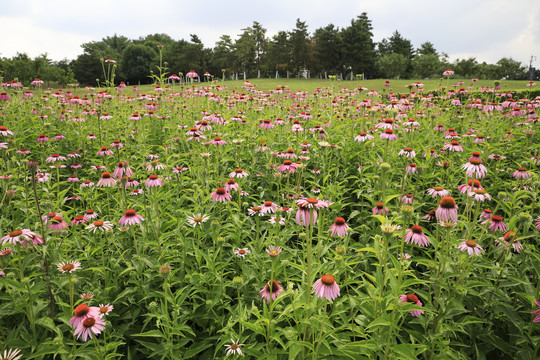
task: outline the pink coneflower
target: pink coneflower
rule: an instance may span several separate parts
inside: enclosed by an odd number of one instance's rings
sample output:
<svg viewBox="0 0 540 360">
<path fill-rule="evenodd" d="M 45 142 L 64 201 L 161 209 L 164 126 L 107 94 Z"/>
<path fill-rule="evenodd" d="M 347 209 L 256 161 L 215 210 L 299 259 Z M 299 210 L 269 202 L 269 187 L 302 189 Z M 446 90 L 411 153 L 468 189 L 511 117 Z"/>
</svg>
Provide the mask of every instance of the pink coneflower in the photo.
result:
<svg viewBox="0 0 540 360">
<path fill-rule="evenodd" d="M 442 74 L 444 76 L 450 76 L 454 75 L 454 71 L 450 69 L 445 70 Z"/>
<path fill-rule="evenodd" d="M 209 216 L 207 215 L 203 215 L 199 213 L 200 214 L 189 216 L 188 215 L 187 221 L 192 227 L 196 227 L 198 225 L 200 226 L 209 219 Z"/>
<path fill-rule="evenodd" d="M 403 303 L 411 303 L 416 305 L 422 307 L 423 305 L 415 294 L 408 294 L 406 295 L 400 295 L 399 300 Z M 414 317 L 418 317 L 424 314 L 424 310 L 412 310 L 410 314 Z"/>
<path fill-rule="evenodd" d="M 9 135 L 14 135 L 14 133 L 6 127 L 4 126 L 0 126 L 0 134 L 4 136 L 5 137 Z"/>
<path fill-rule="evenodd" d="M 409 147 L 405 147 L 397 154 L 400 156 L 405 156 L 406 158 L 413 159 L 416 155 L 415 151 L 411 148 Z"/>
<path fill-rule="evenodd" d="M 111 148 L 116 148 L 121 149 L 123 148 L 123 144 L 119 141 L 121 140 L 114 140 L 110 145 Z"/>
<path fill-rule="evenodd" d="M 84 217 L 88 220 L 93 219 L 98 217 L 98 215 L 94 210 L 90 209 L 88 210 L 86 210 L 85 213 Z"/>
<path fill-rule="evenodd" d="M 179 174 L 185 172 L 190 169 L 186 168 L 188 167 L 176 166 L 174 167 L 173 167 L 172 171 L 174 172 L 172 173 Z"/>
<path fill-rule="evenodd" d="M 132 176 L 133 175 L 133 171 L 128 167 L 128 163 L 126 161 L 122 161 L 118 163 L 117 167 L 113 173 L 113 178 L 118 179 L 122 178 L 124 175 L 128 177 Z"/>
<path fill-rule="evenodd" d="M 442 187 L 438 186 L 436 186 L 436 187 L 428 189 L 427 193 L 433 197 L 431 198 L 434 198 L 438 196 L 442 198 L 443 197 L 450 195 L 450 192 Z"/>
<path fill-rule="evenodd" d="M 99 230 L 100 231 L 108 231 L 112 229 L 114 225 L 109 221 L 95 221 L 95 222 L 86 227 L 85 229 L 89 230 L 93 233 L 94 233 Z"/>
<path fill-rule="evenodd" d="M 263 119 L 259 125 L 259 128 L 267 129 L 267 130 L 275 128 L 274 127 L 274 126 L 271 121 L 272 120 L 266 119 Z"/>
<path fill-rule="evenodd" d="M 84 216 L 78 215 L 80 216 L 75 216 L 73 220 L 71 221 L 71 225 L 74 226 L 81 224 L 84 224 L 88 222 L 88 218 L 87 220 Z"/>
<path fill-rule="evenodd" d="M 363 142 L 371 140 L 375 139 L 374 138 L 374 137 L 364 132 L 361 132 L 356 138 L 355 136 L 355 141 L 359 142 Z"/>
<path fill-rule="evenodd" d="M 375 215 L 381 215 L 385 214 L 385 215 L 389 213 L 389 209 L 386 207 L 385 207 L 383 202 L 378 202 L 372 210 L 372 214 Z"/>
<path fill-rule="evenodd" d="M 163 180 L 161 179 L 156 175 L 150 175 L 148 179 L 147 179 L 145 183 L 146 187 L 150 188 L 155 187 L 161 187 L 163 184 Z"/>
<path fill-rule="evenodd" d="M 233 190 L 237 190 L 239 189 L 239 185 L 235 180 L 231 178 L 232 179 L 228 179 L 227 183 L 225 185 L 225 189 L 228 193 L 232 191 Z"/>
<path fill-rule="evenodd" d="M 501 247 L 502 246 L 512 246 L 513 250 L 518 253 L 522 253 L 520 252 L 524 250 L 523 246 L 518 239 L 518 237 L 514 231 L 507 231 L 504 236 L 499 238 L 495 241 L 497 246 Z"/>
<path fill-rule="evenodd" d="M 395 141 L 397 140 L 397 136 L 394 133 L 392 129 L 387 129 L 382 133 L 380 135 L 380 139 L 391 141 Z"/>
<path fill-rule="evenodd" d="M 413 203 L 414 199 L 412 194 L 407 194 L 403 196 L 401 200 L 404 204 L 409 205 L 411 205 Z"/>
<path fill-rule="evenodd" d="M 391 129 L 398 128 L 400 127 L 396 124 L 395 124 L 393 119 L 384 119 L 382 122 L 375 124 L 375 128 L 387 129 Z"/>
<path fill-rule="evenodd" d="M 244 346 L 244 344 L 239 344 L 239 340 L 235 341 L 232 338 L 231 340 L 232 344 L 230 345 L 226 344 L 225 347 L 227 348 L 226 355 L 227 356 L 231 355 L 232 354 L 237 354 L 241 356 L 243 355 L 243 353 L 239 346 Z"/>
<path fill-rule="evenodd" d="M 405 170 L 408 174 L 413 175 L 417 173 L 417 165 L 413 163 L 410 163 L 405 169 Z"/>
<path fill-rule="evenodd" d="M 77 339 L 82 336 L 82 341 L 87 341 L 89 337 L 92 340 L 93 335 L 97 335 L 101 333 L 101 331 L 105 329 L 105 322 L 102 318 L 98 316 L 94 317 L 93 316 L 89 316 L 80 322 L 75 330 L 74 335 L 77 335 Z"/>
<path fill-rule="evenodd" d="M 339 287 L 336 282 L 334 276 L 326 274 L 324 275 L 313 284 L 312 291 L 321 299 L 325 298 L 328 300 L 333 300 L 339 296 L 340 296 L 340 291 Z"/>
<path fill-rule="evenodd" d="M 436 211 L 437 210 L 433 209 L 429 211 L 428 214 L 425 215 L 421 218 L 425 220 L 431 221 L 435 220 L 436 216 Z"/>
<path fill-rule="evenodd" d="M 49 138 L 45 135 L 42 134 L 38 136 L 36 141 L 39 143 L 41 142 L 45 142 L 49 141 Z"/>
<path fill-rule="evenodd" d="M 133 113 L 129 119 L 130 120 L 137 121 L 141 120 L 141 116 L 137 113 Z"/>
<path fill-rule="evenodd" d="M 5 256 L 10 254 L 13 250 L 13 248 L 11 247 L 5 247 L 7 248 L 0 249 L 0 256 Z"/>
<path fill-rule="evenodd" d="M 492 211 L 489 209 L 484 209 L 480 216 L 480 219 L 488 220 L 490 219 L 492 215 Z"/>
<path fill-rule="evenodd" d="M 466 176 L 471 178 L 474 174 L 475 179 L 481 179 L 485 177 L 487 172 L 487 168 L 482 164 L 482 160 L 479 158 L 473 158 L 471 157 L 468 162 L 462 165 L 462 170 L 466 170 Z"/>
<path fill-rule="evenodd" d="M 281 164 L 278 168 L 278 171 L 283 172 L 289 172 L 293 173 L 297 171 L 296 170 L 297 164 L 292 162 L 291 160 L 285 160 L 282 165 Z"/>
<path fill-rule="evenodd" d="M 21 350 L 19 349 L 11 349 L 11 347 L 8 351 L 7 347 L 4 351 L 3 355 L 0 354 L 0 359 L 5 360 L 20 360 L 23 355 L 24 354 L 19 354 Z M 0 276 L 5 276 L 5 274 L 0 268 Z"/>
<path fill-rule="evenodd" d="M 104 304 L 100 304 L 98 308 L 99 308 L 99 313 L 101 318 L 102 318 L 110 313 L 114 308 L 114 306 L 109 304 L 105 305 Z"/>
<path fill-rule="evenodd" d="M 74 315 L 70 320 L 69 322 L 71 326 L 75 329 L 79 324 L 87 318 L 90 317 L 99 317 L 99 308 L 95 307 L 89 307 L 89 306 L 85 304 L 81 304 L 76 307 L 74 311 Z"/>
<path fill-rule="evenodd" d="M 125 215 L 119 220 L 119 224 L 122 226 L 139 224 L 143 221 L 145 220 L 141 215 L 137 214 L 135 210 L 131 209 L 127 209 L 129 210 L 126 210 Z"/>
<path fill-rule="evenodd" d="M 230 201 L 232 200 L 232 196 L 228 193 L 227 193 L 225 189 L 221 187 L 218 187 L 215 192 L 211 193 L 211 197 L 214 202 L 223 202 Z"/>
<path fill-rule="evenodd" d="M 536 221 L 535 225 L 537 230 L 540 230 L 540 218 L 539 216 L 536 220 Z"/>
<path fill-rule="evenodd" d="M 297 156 L 292 148 L 288 148 L 284 153 L 280 153 L 279 152 L 278 157 L 289 159 L 296 159 L 297 157 Z"/>
<path fill-rule="evenodd" d="M 86 138 L 90 140 L 97 139 L 97 137 L 92 133 L 90 133 Z"/>
<path fill-rule="evenodd" d="M 68 223 L 64 221 L 62 217 L 58 215 L 57 215 L 50 220 L 49 230 L 58 230 L 58 231 L 54 231 L 54 233 L 60 233 L 58 232 L 65 229 L 65 228 L 69 227 Z"/>
<path fill-rule="evenodd" d="M 138 195 L 141 195 L 143 192 L 143 190 L 141 189 L 135 189 L 128 194 L 132 196 Z"/>
<path fill-rule="evenodd" d="M 213 145 L 221 146 L 222 145 L 226 145 L 227 143 L 227 142 L 223 140 L 219 137 L 215 137 L 214 139 L 210 141 L 210 144 Z"/>
<path fill-rule="evenodd" d="M 57 266 L 58 271 L 59 271 L 63 273 L 69 272 L 67 273 L 72 273 L 80 268 L 81 266 L 80 262 L 76 261 L 69 261 L 65 262 L 60 262 Z"/>
<path fill-rule="evenodd" d="M 532 315 L 536 315 L 536 316 L 533 320 L 533 322 L 540 322 L 540 301 L 539 301 L 535 299 L 534 300 L 535 303 L 538 307 L 539 308 L 531 312 Z"/>
<path fill-rule="evenodd" d="M 461 184 L 463 185 L 458 186 L 458 190 L 460 193 L 464 193 L 469 192 L 480 189 L 484 190 L 483 189 L 479 180 L 474 179 L 474 185 L 473 183 L 473 179 L 469 179 L 466 184 Z"/>
<path fill-rule="evenodd" d="M 20 149 L 16 151 L 16 153 L 28 155 L 29 154 L 31 154 L 31 151 L 24 148 L 22 149 Z"/>
<path fill-rule="evenodd" d="M 421 226 L 417 225 L 413 225 L 411 229 L 410 228 L 410 232 L 406 233 L 404 239 L 405 243 L 413 242 L 415 244 L 420 246 L 425 247 L 430 245 L 430 242 L 428 238 L 423 232 L 423 230 Z"/>
<path fill-rule="evenodd" d="M 25 240 L 30 240 L 30 235 L 34 233 L 31 230 L 27 229 L 24 229 L 20 230 L 16 230 L 12 231 L 8 234 L 1 238 L 2 245 L 9 243 L 14 245 L 20 242 L 24 244 Z"/>
<path fill-rule="evenodd" d="M 489 230 L 494 232 L 497 231 L 505 232 L 508 230 L 508 226 L 504 223 L 502 217 L 498 215 L 492 215 L 491 219 L 491 223 L 489 227 Z"/>
<path fill-rule="evenodd" d="M 248 215 L 251 216 L 257 215 L 261 216 L 263 215 L 261 211 L 262 209 L 263 208 L 259 206 L 255 206 L 248 209 Z"/>
<path fill-rule="evenodd" d="M 272 245 L 265 249 L 269 256 L 273 257 L 277 257 L 282 251 L 282 249 L 283 248 Z"/>
<path fill-rule="evenodd" d="M 260 298 L 266 300 L 268 304 L 269 304 L 277 298 L 279 294 L 283 291 L 283 288 L 276 280 L 272 280 L 267 283 L 259 293 Z"/>
<path fill-rule="evenodd" d="M 448 150 L 454 152 L 463 152 L 463 149 L 459 142 L 454 140 L 449 143 L 446 143 L 443 148 L 444 150 Z"/>
<path fill-rule="evenodd" d="M 271 201 L 266 201 L 260 206 L 261 208 L 261 214 L 265 215 L 266 214 L 270 214 L 275 212 L 275 211 L 278 207 L 279 206 Z"/>
<path fill-rule="evenodd" d="M 334 222 L 335 223 L 331 225 L 329 229 L 329 232 L 331 232 L 331 236 L 335 236 L 337 234 L 338 237 L 343 237 L 347 235 L 347 231 L 349 227 L 346 223 L 344 218 L 342 217 L 337 217 Z"/>
<path fill-rule="evenodd" d="M 526 179 L 532 176 L 530 173 L 528 173 L 526 168 L 522 167 L 520 167 L 513 173 L 513 177 L 517 179 Z"/>
<path fill-rule="evenodd" d="M 99 187 L 111 187 L 115 185 L 116 183 L 115 179 L 112 178 L 110 173 L 108 172 L 103 172 L 101 178 L 98 182 L 96 186 Z"/>
<path fill-rule="evenodd" d="M 132 178 L 128 178 L 125 184 L 125 187 L 128 188 L 135 187 L 139 186 L 139 182 Z"/>
<path fill-rule="evenodd" d="M 249 248 L 236 248 L 238 249 L 234 250 L 234 254 L 238 256 L 236 257 L 240 257 L 245 258 L 245 256 L 251 252 Z"/>
<path fill-rule="evenodd" d="M 101 120 L 109 120 L 113 118 L 110 114 L 107 113 L 103 113 L 100 117 Z"/>
<path fill-rule="evenodd" d="M 67 180 L 68 182 L 72 182 L 74 183 L 79 181 L 79 180 L 76 175 L 72 175 L 70 176 L 69 176 Z"/>
<path fill-rule="evenodd" d="M 441 132 L 446 130 L 446 129 L 442 124 L 438 124 L 433 130 L 437 131 L 441 131 Z"/>
<path fill-rule="evenodd" d="M 99 156 L 112 155 L 115 153 L 107 147 L 103 146 L 100 151 L 97 152 L 98 157 Z"/>
<path fill-rule="evenodd" d="M 486 191 L 482 189 L 478 189 L 468 193 L 469 197 L 474 197 L 474 200 L 477 201 L 483 202 L 487 200 L 487 201 L 491 201 L 492 197 Z"/>
<path fill-rule="evenodd" d="M 467 251 L 470 256 L 477 255 L 481 255 L 481 254 L 484 250 L 481 246 L 474 241 L 470 240 L 467 240 L 462 242 L 458 245 L 458 249 L 463 252 Z"/>
<path fill-rule="evenodd" d="M 458 208 L 454 199 L 450 196 L 446 196 L 441 198 L 438 209 L 436 211 L 435 215 L 438 221 L 457 223 L 458 214 L 457 210 Z"/>
</svg>

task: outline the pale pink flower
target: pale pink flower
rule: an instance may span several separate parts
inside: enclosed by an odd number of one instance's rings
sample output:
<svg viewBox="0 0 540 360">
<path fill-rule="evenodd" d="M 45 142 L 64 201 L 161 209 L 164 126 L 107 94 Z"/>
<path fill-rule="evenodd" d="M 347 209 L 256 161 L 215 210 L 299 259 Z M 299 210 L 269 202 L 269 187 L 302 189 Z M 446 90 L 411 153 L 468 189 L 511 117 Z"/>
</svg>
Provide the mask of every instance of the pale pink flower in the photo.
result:
<svg viewBox="0 0 540 360">
<path fill-rule="evenodd" d="M 409 294 L 407 295 L 401 295 L 398 299 L 403 303 L 411 303 L 421 307 L 423 305 L 415 294 Z M 424 310 L 412 310 L 410 314 L 414 317 L 418 317 L 424 314 Z"/>
<path fill-rule="evenodd" d="M 477 255 L 481 255 L 481 254 L 484 250 L 481 246 L 474 241 L 470 240 L 465 240 L 458 245 L 458 249 L 463 252 L 467 251 L 470 256 Z"/>
<path fill-rule="evenodd" d="M 328 300 L 333 300 L 339 296 L 340 296 L 340 291 L 339 287 L 336 282 L 334 276 L 326 274 L 324 275 L 313 284 L 312 291 L 321 299 L 325 298 Z"/>
<path fill-rule="evenodd" d="M 119 224 L 122 226 L 139 224 L 143 221 L 145 220 L 141 215 L 137 214 L 135 210 L 131 209 L 127 209 L 129 210 L 126 210 L 125 215 L 119 220 Z"/>
<path fill-rule="evenodd" d="M 221 188 L 217 188 L 215 192 L 211 193 L 211 197 L 214 202 L 223 202 L 230 201 L 232 200 L 232 196 L 228 193 L 226 191 L 224 188 L 220 187 Z"/>
<path fill-rule="evenodd" d="M 267 283 L 259 293 L 260 298 L 266 300 L 268 304 L 269 304 L 277 298 L 279 294 L 283 291 L 283 287 L 275 280 L 272 280 Z"/>
<path fill-rule="evenodd" d="M 337 234 L 338 237 L 343 237 L 347 235 L 347 231 L 349 227 L 346 223 L 344 218 L 342 217 L 337 217 L 334 222 L 329 229 L 329 232 L 331 232 L 331 236 L 335 236 Z"/>
</svg>

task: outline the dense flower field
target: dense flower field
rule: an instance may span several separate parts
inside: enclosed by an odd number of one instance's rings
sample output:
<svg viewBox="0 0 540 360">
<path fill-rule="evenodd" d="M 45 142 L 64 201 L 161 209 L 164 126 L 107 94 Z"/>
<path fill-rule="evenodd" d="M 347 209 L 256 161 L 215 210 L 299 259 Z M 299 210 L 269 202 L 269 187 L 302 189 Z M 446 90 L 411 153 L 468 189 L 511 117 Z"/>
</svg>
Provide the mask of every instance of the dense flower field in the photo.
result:
<svg viewBox="0 0 540 360">
<path fill-rule="evenodd" d="M 228 88 L 226 82 L 189 86 L 157 86 L 144 94 L 133 88 L 46 90 L 6 86 L 0 97 L 0 290 L 0 349 L 5 359 L 114 359 L 207 359 L 244 356 L 255 359 L 534 359 L 539 351 L 540 255 L 538 251 L 540 143 L 538 129 L 540 99 L 517 98 L 510 92 L 475 87 L 426 92 L 419 83 L 394 94 L 390 82 L 383 92 L 330 88 L 293 92 L 283 86 L 266 93 L 247 81 L 241 88 Z"/>
</svg>

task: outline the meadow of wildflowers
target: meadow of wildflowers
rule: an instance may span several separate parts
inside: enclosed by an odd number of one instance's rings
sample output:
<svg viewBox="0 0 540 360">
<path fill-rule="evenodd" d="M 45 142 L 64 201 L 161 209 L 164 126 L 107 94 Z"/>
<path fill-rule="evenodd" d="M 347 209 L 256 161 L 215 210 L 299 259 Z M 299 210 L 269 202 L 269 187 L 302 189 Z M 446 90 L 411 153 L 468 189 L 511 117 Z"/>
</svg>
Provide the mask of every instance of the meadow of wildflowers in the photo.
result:
<svg viewBox="0 0 540 360">
<path fill-rule="evenodd" d="M 538 131 L 540 98 L 520 97 L 511 92 L 469 84 L 424 91 L 418 82 L 405 89 L 392 89 L 392 81 L 379 93 L 360 86 L 353 89 L 331 86 L 310 91 L 290 91 L 285 85 L 265 92 L 247 80 L 242 87 L 229 88 L 226 82 L 162 86 L 144 92 L 131 88 L 44 89 L 37 82 L 31 90 L 4 82 L 0 103 L 0 351 L 3 359 L 210 359 L 242 356 L 255 359 L 534 359 L 540 352 L 540 315 L 539 191 L 540 139 Z M 450 69 L 443 75 L 452 83 Z"/>
</svg>

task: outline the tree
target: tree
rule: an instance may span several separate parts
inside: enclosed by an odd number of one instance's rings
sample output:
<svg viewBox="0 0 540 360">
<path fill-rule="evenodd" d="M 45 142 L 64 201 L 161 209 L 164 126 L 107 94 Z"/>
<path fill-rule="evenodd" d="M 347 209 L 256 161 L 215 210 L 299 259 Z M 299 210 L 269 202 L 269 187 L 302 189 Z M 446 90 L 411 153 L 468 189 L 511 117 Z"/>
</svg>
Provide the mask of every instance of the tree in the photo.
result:
<svg viewBox="0 0 540 360">
<path fill-rule="evenodd" d="M 373 37 L 371 21 L 367 18 L 367 13 L 364 12 L 355 19 L 351 20 L 351 24 L 349 27 L 343 28 L 341 32 L 343 44 L 343 63 L 351 68 L 355 73 L 363 73 L 368 77 L 375 76 L 375 45 L 373 41 Z"/>
<path fill-rule="evenodd" d="M 466 59 L 457 59 L 452 66 L 452 70 L 454 70 L 456 75 L 460 77 L 467 78 L 472 78 L 477 76 L 478 72 L 477 68 L 478 64 L 476 58 L 472 57 Z"/>
<path fill-rule="evenodd" d="M 421 47 L 416 50 L 417 55 L 434 55 L 438 56 L 439 55 L 433 44 L 430 42 L 425 42 L 420 45 L 420 46 Z"/>
<path fill-rule="evenodd" d="M 424 78 L 434 78 L 440 77 L 443 71 L 443 66 L 437 54 L 422 54 L 416 55 L 413 59 L 412 63 L 413 73 L 415 77 Z"/>
<path fill-rule="evenodd" d="M 141 82 L 145 83 L 149 81 L 148 77 L 151 71 L 156 71 L 157 55 L 156 47 L 151 47 L 144 44 L 135 43 L 127 46 L 124 50 L 122 56 L 122 61 L 120 65 L 123 69 L 125 80 L 132 83 L 136 83 Z"/>
<path fill-rule="evenodd" d="M 228 35 L 222 35 L 219 40 L 215 45 L 212 55 L 212 65 L 218 70 L 224 69 L 230 72 L 235 71 L 235 66 L 234 62 L 235 58 L 234 49 L 234 45 L 230 36 Z"/>
<path fill-rule="evenodd" d="M 317 70 L 326 71 L 337 73 L 341 64 L 342 43 L 339 29 L 335 28 L 333 24 L 330 24 L 323 28 L 316 29 L 313 37 L 314 47 L 314 57 Z"/>
<path fill-rule="evenodd" d="M 289 34 L 285 31 L 279 31 L 271 40 L 268 45 L 267 59 L 266 66 L 269 71 L 283 71 L 290 70 L 291 55 L 291 48 L 289 40 Z"/>
<path fill-rule="evenodd" d="M 252 27 L 252 35 L 255 42 L 255 55 L 256 69 L 258 72 L 261 68 L 261 65 L 264 60 L 265 55 L 267 49 L 268 41 L 266 37 L 266 29 L 262 27 L 262 25 L 256 21 L 254 21 Z"/>
<path fill-rule="evenodd" d="M 403 55 L 398 53 L 390 53 L 380 57 L 376 62 L 376 65 L 380 73 L 386 78 L 399 78 L 404 76 L 407 70 L 409 62 L 407 58 Z"/>
<path fill-rule="evenodd" d="M 527 77 L 527 69 L 521 62 L 511 59 L 513 58 L 508 58 L 504 57 L 496 63 L 497 67 L 497 78 L 501 79 L 514 80 L 525 80 Z"/>
<path fill-rule="evenodd" d="M 296 21 L 296 26 L 290 34 L 290 38 L 289 38 L 291 49 L 291 62 L 294 69 L 298 70 L 301 68 L 306 68 L 310 66 L 312 62 L 312 58 L 313 50 L 306 23 L 299 20 L 298 18 Z"/>
<path fill-rule="evenodd" d="M 412 62 L 414 55 L 414 49 L 410 40 L 406 39 L 396 30 L 389 39 L 383 39 L 378 45 L 378 52 L 379 56 L 383 56 L 391 54 L 399 54 L 403 56 L 406 60 L 406 74 L 410 74 L 412 71 Z M 393 59 L 397 59 L 397 57 L 393 57 Z M 405 75 L 405 73 L 401 75 L 400 76 Z M 387 62 L 388 59 L 384 61 Z"/>
<path fill-rule="evenodd" d="M 238 36 L 240 37 L 236 40 L 234 47 L 235 47 L 235 60 L 238 65 L 239 69 L 245 72 L 249 72 L 255 68 L 256 64 L 256 42 L 253 36 L 253 29 L 249 27 L 241 30 L 244 32 Z"/>
</svg>

